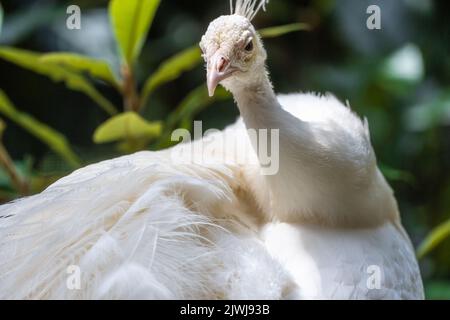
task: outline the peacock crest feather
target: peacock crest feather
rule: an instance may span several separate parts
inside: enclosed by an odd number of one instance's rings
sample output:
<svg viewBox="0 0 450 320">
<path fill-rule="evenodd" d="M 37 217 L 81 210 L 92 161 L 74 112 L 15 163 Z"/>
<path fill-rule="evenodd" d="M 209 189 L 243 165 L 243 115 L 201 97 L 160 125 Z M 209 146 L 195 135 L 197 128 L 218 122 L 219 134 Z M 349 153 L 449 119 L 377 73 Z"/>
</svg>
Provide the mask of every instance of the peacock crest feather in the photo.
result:
<svg viewBox="0 0 450 320">
<path fill-rule="evenodd" d="M 246 17 L 250 22 L 254 18 L 261 8 L 265 11 L 265 5 L 268 4 L 269 0 L 236 0 L 236 3 L 234 0 L 230 0 L 230 10 L 231 14 L 233 14 L 240 15 Z M 232 4 L 235 2 L 235 5 Z"/>
</svg>

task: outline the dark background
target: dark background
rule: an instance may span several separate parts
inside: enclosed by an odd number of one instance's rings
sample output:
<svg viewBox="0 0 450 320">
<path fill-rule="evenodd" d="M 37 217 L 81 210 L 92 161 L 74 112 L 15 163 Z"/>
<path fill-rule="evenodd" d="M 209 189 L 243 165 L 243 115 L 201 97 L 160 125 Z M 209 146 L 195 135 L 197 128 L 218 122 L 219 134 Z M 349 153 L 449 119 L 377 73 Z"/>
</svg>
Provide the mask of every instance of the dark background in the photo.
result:
<svg viewBox="0 0 450 320">
<path fill-rule="evenodd" d="M 272 0 L 266 13 L 260 13 L 253 23 L 260 28 L 296 22 L 307 22 L 314 30 L 293 33 L 264 41 L 269 55 L 268 64 L 277 92 L 311 91 L 332 92 L 343 101 L 348 100 L 357 113 L 368 118 L 373 142 L 380 166 L 395 190 L 405 226 L 416 247 L 434 227 L 450 218 L 450 1 L 412 0 L 311 0 Z M 107 14 L 107 1 L 1 0 L 6 15 L 0 44 L 42 52 L 57 51 L 73 51 L 108 60 L 117 67 L 116 49 Z M 0 59 L 0 85 L 17 107 L 65 134 L 84 164 L 120 155 L 114 145 L 95 145 L 91 139 L 94 131 L 108 116 L 90 99 L 48 79 L 4 61 Z M 139 83 L 164 59 L 198 42 L 209 22 L 218 16 L 229 12 L 228 0 L 200 1 L 163 0 L 157 13 L 137 68 Z M 2 141 L 24 176 L 49 178 L 32 189 L 36 193 L 52 180 L 68 172 L 69 168 L 41 142 L 0 115 L 8 125 Z M 205 71 L 200 66 L 162 87 L 152 96 L 144 113 L 146 119 L 163 121 L 189 91 L 204 82 Z M 450 298 L 450 242 L 448 238 L 420 262 L 428 298 Z M 216 103 L 197 115 L 195 119 L 204 121 L 204 130 L 209 127 L 222 128 L 233 121 L 238 114 L 232 100 Z M 66 9 L 69 4 L 78 4 L 82 10 L 82 30 L 70 31 L 65 28 Z M 372 3 L 381 7 L 382 30 L 366 29 L 367 8 Z M 0 170 L 0 188 L 5 191 L 1 201 L 10 200 L 16 196 L 9 185 L 7 176 Z M 121 98 L 111 87 L 98 83 L 96 87 L 117 105 L 121 105 Z"/>
</svg>

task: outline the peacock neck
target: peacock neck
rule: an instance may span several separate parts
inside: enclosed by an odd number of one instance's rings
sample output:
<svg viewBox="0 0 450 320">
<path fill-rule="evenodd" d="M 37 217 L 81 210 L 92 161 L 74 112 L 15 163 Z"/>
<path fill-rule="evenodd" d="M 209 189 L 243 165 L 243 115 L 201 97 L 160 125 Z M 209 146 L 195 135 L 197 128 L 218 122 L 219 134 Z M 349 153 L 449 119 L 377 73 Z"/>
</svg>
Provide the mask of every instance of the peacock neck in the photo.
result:
<svg viewBox="0 0 450 320">
<path fill-rule="evenodd" d="M 366 139 L 361 140 L 356 133 L 350 136 L 351 142 L 342 141 L 341 137 L 349 137 L 344 127 L 332 123 L 328 124 L 303 120 L 293 115 L 282 108 L 274 92 L 268 76 L 265 70 L 249 81 L 235 81 L 229 88 L 233 94 L 247 129 L 259 131 L 256 139 L 249 134 L 252 145 L 257 154 L 262 170 L 266 164 L 265 151 L 270 150 L 272 160 L 274 150 L 278 157 L 278 166 L 276 171 L 269 174 L 249 177 L 250 183 L 257 186 L 252 190 L 260 206 L 271 219 L 286 222 L 333 226 L 345 228 L 352 227 L 363 228 L 380 225 L 390 220 L 395 222 L 398 216 L 395 200 L 389 187 L 377 168 L 374 156 Z M 361 151 L 355 150 L 351 143 L 362 145 Z M 270 136 L 261 142 L 259 133 Z M 301 108 L 302 99 L 297 99 L 298 107 Z M 275 131 L 277 140 L 271 140 Z M 261 149 L 261 143 L 268 142 Z"/>
<path fill-rule="evenodd" d="M 246 125 L 247 129 L 275 129 L 273 121 L 275 113 L 283 112 L 275 94 L 267 72 L 264 70 L 260 72 L 260 76 L 250 82 L 242 82 L 232 90 L 233 94 L 241 115 Z"/>
<path fill-rule="evenodd" d="M 288 183 L 294 184 L 289 189 L 294 190 L 296 184 L 292 177 L 292 171 L 299 167 L 298 158 L 298 151 L 301 155 L 302 146 L 309 143 L 302 140 L 302 122 L 282 108 L 275 94 L 267 73 L 264 68 L 251 82 L 240 81 L 239 86 L 235 83 L 231 90 L 249 134 L 250 141 L 258 157 L 261 167 L 260 176 L 251 178 L 257 180 L 258 187 L 254 193 L 260 203 L 267 203 L 260 207 L 266 207 L 270 218 L 275 218 L 285 220 L 282 216 L 287 216 L 295 205 L 291 205 L 293 197 L 291 193 L 281 192 Z M 268 202 L 264 199 L 268 194 Z"/>
</svg>

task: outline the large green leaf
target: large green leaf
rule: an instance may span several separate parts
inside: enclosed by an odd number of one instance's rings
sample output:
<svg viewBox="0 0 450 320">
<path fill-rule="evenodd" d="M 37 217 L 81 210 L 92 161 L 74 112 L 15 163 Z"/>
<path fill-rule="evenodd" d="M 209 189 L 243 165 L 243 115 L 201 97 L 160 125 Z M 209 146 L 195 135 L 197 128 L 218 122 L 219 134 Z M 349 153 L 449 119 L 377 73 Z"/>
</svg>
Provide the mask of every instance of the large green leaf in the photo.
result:
<svg viewBox="0 0 450 320">
<path fill-rule="evenodd" d="M 149 122 L 134 112 L 126 112 L 115 116 L 108 120 L 97 128 L 94 134 L 94 143 L 104 143 L 125 140 L 131 140 L 145 138 L 153 138 L 159 136 L 163 125 L 159 122 Z"/>
<path fill-rule="evenodd" d="M 111 115 L 117 114 L 117 108 L 108 100 L 90 83 L 82 76 L 63 67 L 50 63 L 46 63 L 40 60 L 41 55 L 30 51 L 7 47 L 0 47 L 0 57 L 8 61 L 35 72 L 48 77 L 57 82 L 63 82 L 70 89 L 81 92 L 87 95 L 108 113 Z"/>
<path fill-rule="evenodd" d="M 142 106 L 145 106 L 149 96 L 153 92 L 160 86 L 177 78 L 184 72 L 188 71 L 200 64 L 202 60 L 201 55 L 201 50 L 197 45 L 186 49 L 178 53 L 161 63 L 159 67 L 145 82 L 142 93 Z"/>
<path fill-rule="evenodd" d="M 417 251 L 417 255 L 420 259 L 430 252 L 443 241 L 450 236 L 450 220 L 444 223 L 443 223 L 431 231 L 430 233 L 420 245 Z"/>
<path fill-rule="evenodd" d="M 2 90 L 0 88 L 0 112 L 11 120 L 47 145 L 64 159 L 72 166 L 75 167 L 79 166 L 80 162 L 78 158 L 72 150 L 65 136 L 46 125 L 33 118 L 33 117 L 16 109 L 15 107 Z"/>
<path fill-rule="evenodd" d="M 77 54 L 69 53 L 61 53 L 52 53 L 44 54 L 40 57 L 41 62 L 48 63 L 52 63 L 66 67 L 67 67 L 71 70 L 81 72 L 85 72 L 89 74 L 93 77 L 104 81 L 109 83 L 113 85 L 117 88 L 119 88 L 119 84 L 110 67 L 108 63 L 104 60 L 96 59 L 90 57 Z"/>
<path fill-rule="evenodd" d="M 293 24 L 271 27 L 258 30 L 258 32 L 262 38 L 272 38 L 281 36 L 290 33 L 298 31 L 306 30 L 310 30 L 310 26 L 304 23 L 293 23 Z"/>
<path fill-rule="evenodd" d="M 110 0 L 109 11 L 112 24 L 122 57 L 123 57 L 130 67 L 139 55 L 155 15 L 160 2 L 160 0 Z"/>
</svg>

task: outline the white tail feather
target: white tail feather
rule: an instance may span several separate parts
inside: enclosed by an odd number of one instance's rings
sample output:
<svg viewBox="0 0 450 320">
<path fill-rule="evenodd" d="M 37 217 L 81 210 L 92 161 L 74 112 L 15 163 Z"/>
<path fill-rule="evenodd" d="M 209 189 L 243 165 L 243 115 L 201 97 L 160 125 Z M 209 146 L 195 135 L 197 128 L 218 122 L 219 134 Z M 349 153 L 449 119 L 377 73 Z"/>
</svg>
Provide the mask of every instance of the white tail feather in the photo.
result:
<svg viewBox="0 0 450 320">
<path fill-rule="evenodd" d="M 241 212 L 231 186 L 236 177 L 229 166 L 165 165 L 170 154 L 146 152 L 107 161 L 86 167 L 60 180 L 41 194 L 0 206 L 0 259 L 0 299 L 191 299 L 216 298 L 245 299 L 257 297 L 264 299 L 280 299 L 291 282 L 284 274 L 281 267 L 271 258 L 255 236 L 234 219 L 226 218 Z M 73 290 L 67 286 L 68 266 L 78 266 L 80 271 L 80 288 Z M 224 213 L 213 216 L 218 210 Z"/>
</svg>

